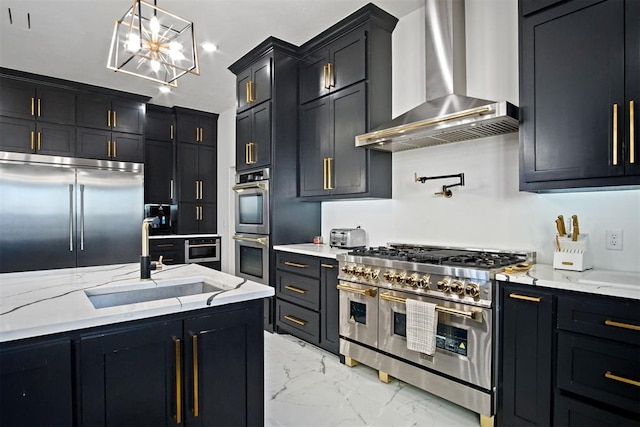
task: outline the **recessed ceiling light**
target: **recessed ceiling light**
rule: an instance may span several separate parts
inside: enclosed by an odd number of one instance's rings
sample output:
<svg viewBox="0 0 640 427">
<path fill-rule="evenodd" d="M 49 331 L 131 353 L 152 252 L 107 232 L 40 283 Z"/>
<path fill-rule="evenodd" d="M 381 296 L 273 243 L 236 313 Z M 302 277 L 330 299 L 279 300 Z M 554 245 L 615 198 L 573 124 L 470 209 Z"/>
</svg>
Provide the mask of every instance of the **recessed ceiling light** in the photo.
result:
<svg viewBox="0 0 640 427">
<path fill-rule="evenodd" d="M 201 47 L 207 52 L 213 52 L 217 50 L 217 46 L 214 44 L 209 42 L 205 42 L 201 44 Z"/>
<path fill-rule="evenodd" d="M 171 90 L 169 87 L 165 86 L 160 86 L 159 88 L 160 92 L 164 93 L 168 93 L 172 91 Z"/>
</svg>

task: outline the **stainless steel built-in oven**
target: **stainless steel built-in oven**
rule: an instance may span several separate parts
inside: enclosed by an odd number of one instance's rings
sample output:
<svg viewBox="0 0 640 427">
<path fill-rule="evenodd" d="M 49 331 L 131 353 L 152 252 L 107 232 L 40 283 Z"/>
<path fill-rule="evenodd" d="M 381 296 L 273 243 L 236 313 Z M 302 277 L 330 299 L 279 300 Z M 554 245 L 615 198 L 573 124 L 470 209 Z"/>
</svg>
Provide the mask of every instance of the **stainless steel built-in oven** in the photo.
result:
<svg viewBox="0 0 640 427">
<path fill-rule="evenodd" d="M 265 235 L 234 234 L 233 238 L 235 242 L 235 274 L 240 277 L 268 285 L 269 279 L 269 236 Z"/>
<path fill-rule="evenodd" d="M 235 233 L 269 234 L 269 170 L 266 168 L 255 171 L 239 173 L 236 177 L 236 183 L 232 188 L 235 193 Z"/>
<path fill-rule="evenodd" d="M 185 240 L 185 263 L 215 262 L 220 260 L 220 237 L 215 238 L 193 238 Z"/>
</svg>

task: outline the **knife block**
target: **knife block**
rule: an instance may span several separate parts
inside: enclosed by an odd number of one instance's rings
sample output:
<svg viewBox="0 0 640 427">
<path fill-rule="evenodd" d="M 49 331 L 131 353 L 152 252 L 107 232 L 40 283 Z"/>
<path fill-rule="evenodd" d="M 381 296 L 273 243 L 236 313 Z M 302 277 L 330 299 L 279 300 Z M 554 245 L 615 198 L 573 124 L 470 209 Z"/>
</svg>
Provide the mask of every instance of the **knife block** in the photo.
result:
<svg viewBox="0 0 640 427">
<path fill-rule="evenodd" d="M 578 234 L 578 241 L 572 241 L 571 237 L 563 237 L 557 236 L 557 242 L 560 246 L 560 250 L 554 241 L 555 248 L 553 262 L 553 268 L 556 269 L 578 271 L 583 271 L 592 268 L 592 255 L 589 249 L 589 238 L 588 234 Z"/>
</svg>

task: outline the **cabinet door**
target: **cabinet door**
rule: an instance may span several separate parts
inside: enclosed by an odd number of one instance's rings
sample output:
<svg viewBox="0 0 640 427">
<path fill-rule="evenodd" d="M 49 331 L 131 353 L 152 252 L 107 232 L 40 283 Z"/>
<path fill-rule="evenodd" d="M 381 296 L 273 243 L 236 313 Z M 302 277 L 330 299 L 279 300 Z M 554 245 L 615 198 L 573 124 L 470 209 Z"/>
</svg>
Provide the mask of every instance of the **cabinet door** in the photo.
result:
<svg viewBox="0 0 640 427">
<path fill-rule="evenodd" d="M 78 157 L 90 158 L 95 159 L 110 160 L 112 155 L 111 146 L 111 132 L 112 131 L 78 127 L 77 130 L 76 149 L 76 153 Z"/>
<path fill-rule="evenodd" d="M 172 142 L 174 138 L 175 130 L 175 117 L 173 113 L 169 112 L 164 112 L 152 110 L 148 110 L 146 113 L 145 124 L 145 138 L 157 141 Z"/>
<path fill-rule="evenodd" d="M 271 98 L 271 72 L 272 68 L 271 63 L 271 57 L 269 56 L 257 62 L 252 67 L 252 101 L 251 105 L 255 106 Z"/>
<path fill-rule="evenodd" d="M 115 331 L 82 336 L 79 342 L 80 362 L 79 372 L 80 378 L 79 396 L 81 409 L 80 424 L 89 426 L 167 426 L 176 424 L 176 414 L 184 420 L 184 414 L 181 406 L 182 346 L 182 321 L 168 322 L 119 329 Z"/>
<path fill-rule="evenodd" d="M 330 81 L 331 91 L 336 91 L 351 85 L 366 78 L 366 58 L 365 54 L 366 46 L 366 35 L 364 30 L 357 30 L 342 37 L 329 46 L 330 53 L 331 73 L 329 77 Z"/>
<path fill-rule="evenodd" d="M 35 94 L 35 85 L 9 78 L 0 78 L 0 116 L 28 119 L 35 119 L 35 113 L 36 103 Z"/>
<path fill-rule="evenodd" d="M 251 303 L 251 309 L 224 311 L 207 316 L 184 320 L 185 354 L 185 404 L 186 424 L 193 426 L 251 426 L 264 424 L 264 341 L 262 325 L 262 301 L 258 300 Z"/>
<path fill-rule="evenodd" d="M 624 100 L 624 3 L 620 1 L 583 1 L 567 3 L 522 20 L 521 112 L 522 116 L 521 138 L 523 175 L 525 182 L 552 181 L 619 176 L 625 174 L 623 148 Z M 614 105 L 618 105 L 617 120 L 614 111 Z M 615 125 L 619 131 L 614 135 Z"/>
<path fill-rule="evenodd" d="M 255 107 L 251 110 L 252 118 L 252 138 L 251 142 L 254 144 L 251 151 L 251 167 L 264 167 L 270 165 L 271 155 L 271 113 L 270 102 L 265 103 Z"/>
<path fill-rule="evenodd" d="M 321 322 L 321 336 L 320 345 L 325 349 L 335 354 L 339 354 L 339 293 L 336 287 L 338 284 L 338 264 L 335 260 L 323 259 L 321 261 Z"/>
<path fill-rule="evenodd" d="M 331 94 L 331 113 L 334 150 L 331 163 L 331 182 L 332 189 L 331 194 L 353 194 L 365 192 L 367 188 L 368 150 L 355 147 L 355 136 L 366 132 L 366 104 L 365 83 Z"/>
<path fill-rule="evenodd" d="M 250 156 L 251 147 L 249 145 L 252 139 L 252 114 L 250 110 L 237 115 L 236 118 L 236 170 L 240 171 L 248 169 L 252 167 Z"/>
<path fill-rule="evenodd" d="M 503 285 L 501 293 L 502 305 L 501 323 L 503 327 L 501 341 L 502 345 L 501 352 L 502 367 L 501 371 L 503 422 L 505 426 L 551 425 L 552 370 L 553 358 L 554 302 L 552 295 L 532 290 L 528 287 Z"/>
<path fill-rule="evenodd" d="M 198 233 L 217 233 L 217 204 L 213 203 L 204 203 L 199 205 L 200 207 L 200 219 L 198 223 Z"/>
<path fill-rule="evenodd" d="M 217 121 L 209 118 L 201 117 L 198 122 L 200 135 L 199 141 L 202 145 L 213 146 L 217 146 Z"/>
<path fill-rule="evenodd" d="M 196 202 L 199 194 L 198 171 L 198 146 L 190 144 L 178 144 L 177 157 L 177 174 L 179 189 L 178 195 L 180 202 Z"/>
<path fill-rule="evenodd" d="M 640 2 L 628 0 L 625 3 L 625 29 L 626 33 L 625 46 L 625 78 L 626 108 L 627 112 L 625 120 L 626 128 L 628 130 L 624 158 L 628 159 L 626 163 L 626 175 L 640 175 L 640 138 L 638 137 L 640 130 L 640 88 Z M 631 105 L 633 105 L 633 121 L 631 121 Z M 633 134 L 630 129 L 634 130 Z"/>
<path fill-rule="evenodd" d="M 190 143 L 194 144 L 199 143 L 199 124 L 198 117 L 193 115 L 185 114 L 180 114 L 177 118 L 177 139 L 179 143 Z"/>
<path fill-rule="evenodd" d="M 0 352 L 0 426 L 43 426 L 47 425 L 66 426 L 73 425 L 72 380 L 71 345 L 68 339 L 9 347 L 8 343 L 3 343 Z"/>
<path fill-rule="evenodd" d="M 38 121 L 43 121 L 62 124 L 75 125 L 76 121 L 76 93 L 72 91 L 42 85 L 38 85 L 36 89 L 37 100 L 36 98 L 35 112 Z"/>
<path fill-rule="evenodd" d="M 80 94 L 77 98 L 77 126 L 86 127 L 99 129 L 110 130 L 112 126 L 112 117 L 111 100 L 105 97 L 89 94 Z"/>
<path fill-rule="evenodd" d="M 173 145 L 169 143 L 152 141 L 147 140 L 145 144 L 145 166 L 144 171 L 145 179 L 144 183 L 145 189 L 145 203 L 171 203 L 173 199 L 174 188 L 173 175 Z"/>
<path fill-rule="evenodd" d="M 143 134 L 144 129 L 145 111 L 145 104 L 133 101 L 121 99 L 114 99 L 111 106 L 113 115 L 112 124 L 111 124 L 114 131 L 139 134 Z"/>
<path fill-rule="evenodd" d="M 39 154 L 59 156 L 73 156 L 75 153 L 75 134 L 76 128 L 73 126 L 56 124 L 44 122 L 37 122 L 37 131 L 35 137 L 35 143 L 36 149 Z"/>
<path fill-rule="evenodd" d="M 24 153 L 35 153 L 36 142 L 35 123 L 33 120 L 15 118 L 0 116 L 0 150 Z"/>
<path fill-rule="evenodd" d="M 250 67 L 245 70 L 237 75 L 236 80 L 236 90 L 237 108 L 237 112 L 241 112 L 245 110 L 251 106 L 250 102 L 249 87 L 249 82 L 252 76 Z"/>
<path fill-rule="evenodd" d="M 320 196 L 328 193 L 326 182 L 327 176 L 326 159 L 331 151 L 331 138 L 332 134 L 330 118 L 330 101 L 327 97 L 323 97 L 300 107 L 300 138 L 299 142 L 300 156 L 300 196 Z"/>
<path fill-rule="evenodd" d="M 300 60 L 299 70 L 300 86 L 300 105 L 310 101 L 325 95 L 329 93 L 328 74 L 327 65 L 329 62 L 329 50 L 325 48 L 319 51 L 313 52 Z"/>
<path fill-rule="evenodd" d="M 111 137 L 112 139 L 112 149 L 111 158 L 118 161 L 144 163 L 144 139 L 142 135 L 140 135 L 125 133 L 113 132 Z"/>
<path fill-rule="evenodd" d="M 556 393 L 554 401 L 554 425 L 558 426 L 577 427 L 598 427 L 635 426 L 639 424 L 638 420 L 629 419 L 620 415 L 618 410 L 611 411 L 599 408 L 575 399 Z"/>
<path fill-rule="evenodd" d="M 200 203 L 217 203 L 217 152 L 216 147 L 200 146 L 198 149 L 197 159 L 198 173 L 198 179 L 200 183 L 199 199 Z"/>
<path fill-rule="evenodd" d="M 201 205 L 196 203 L 184 203 L 182 202 L 178 204 L 178 218 L 177 229 L 179 234 L 190 234 L 199 233 L 200 209 Z"/>
</svg>

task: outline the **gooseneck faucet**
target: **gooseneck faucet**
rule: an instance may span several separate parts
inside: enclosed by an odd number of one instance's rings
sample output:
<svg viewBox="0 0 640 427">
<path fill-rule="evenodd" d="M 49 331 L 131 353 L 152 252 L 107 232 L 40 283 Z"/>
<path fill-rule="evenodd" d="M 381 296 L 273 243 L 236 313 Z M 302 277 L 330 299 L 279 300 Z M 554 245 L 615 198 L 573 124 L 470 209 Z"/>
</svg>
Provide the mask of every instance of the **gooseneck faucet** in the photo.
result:
<svg viewBox="0 0 640 427">
<path fill-rule="evenodd" d="M 161 255 L 158 262 L 152 262 L 149 253 L 149 227 L 155 223 L 159 222 L 158 217 L 148 217 L 143 220 L 142 225 L 142 254 L 140 258 L 140 279 L 150 279 L 151 275 L 151 270 L 159 270 L 163 267 L 162 261 L 162 257 Z"/>
</svg>

